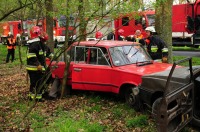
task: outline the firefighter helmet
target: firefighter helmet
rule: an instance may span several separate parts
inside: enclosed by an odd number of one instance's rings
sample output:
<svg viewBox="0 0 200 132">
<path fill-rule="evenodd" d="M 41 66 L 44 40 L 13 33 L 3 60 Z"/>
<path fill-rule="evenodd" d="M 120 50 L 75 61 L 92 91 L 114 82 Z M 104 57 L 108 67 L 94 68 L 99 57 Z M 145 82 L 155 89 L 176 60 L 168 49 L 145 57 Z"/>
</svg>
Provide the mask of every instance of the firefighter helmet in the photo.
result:
<svg viewBox="0 0 200 132">
<path fill-rule="evenodd" d="M 48 34 L 46 32 L 42 32 L 39 36 L 39 38 L 43 41 L 47 41 L 48 39 Z"/>
<path fill-rule="evenodd" d="M 37 26 L 33 26 L 30 31 L 31 39 L 32 39 L 36 38 L 40 36 L 41 32 L 40 28 Z"/>
<path fill-rule="evenodd" d="M 122 35 L 123 37 L 124 31 L 123 29 L 119 29 L 118 32 L 118 33 L 121 37 Z"/>
<path fill-rule="evenodd" d="M 102 32 L 98 31 L 97 31 L 95 35 L 96 40 L 97 39 L 101 39 L 103 36 Z"/>
<path fill-rule="evenodd" d="M 156 32 L 154 27 L 152 26 L 148 27 L 144 30 L 146 31 L 149 31 L 153 33 L 155 33 Z"/>
</svg>

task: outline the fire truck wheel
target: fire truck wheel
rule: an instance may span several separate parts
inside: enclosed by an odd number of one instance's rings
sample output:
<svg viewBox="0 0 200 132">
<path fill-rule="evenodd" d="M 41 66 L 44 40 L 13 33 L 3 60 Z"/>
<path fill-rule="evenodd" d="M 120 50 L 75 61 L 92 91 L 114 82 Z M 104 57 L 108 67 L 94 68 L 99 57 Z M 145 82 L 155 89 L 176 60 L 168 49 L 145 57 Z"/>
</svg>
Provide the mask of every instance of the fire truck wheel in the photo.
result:
<svg viewBox="0 0 200 132">
<path fill-rule="evenodd" d="M 134 95 L 133 90 L 131 90 L 135 87 L 130 87 L 126 89 L 125 94 L 125 99 L 127 104 L 131 107 L 132 107 L 137 111 L 142 111 L 142 107 L 143 109 L 142 104 L 140 100 L 138 95 Z"/>
</svg>

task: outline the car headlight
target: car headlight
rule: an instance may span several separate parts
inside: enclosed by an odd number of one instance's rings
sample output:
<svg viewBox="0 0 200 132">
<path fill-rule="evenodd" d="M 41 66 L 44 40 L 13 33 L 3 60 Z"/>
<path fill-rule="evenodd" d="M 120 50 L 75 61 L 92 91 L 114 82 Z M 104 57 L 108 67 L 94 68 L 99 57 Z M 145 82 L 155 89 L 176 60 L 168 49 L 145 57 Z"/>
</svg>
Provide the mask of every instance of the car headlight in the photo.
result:
<svg viewBox="0 0 200 132">
<path fill-rule="evenodd" d="M 132 91 L 134 95 L 138 95 L 139 93 L 139 88 L 138 87 L 134 87 L 132 90 Z"/>
</svg>

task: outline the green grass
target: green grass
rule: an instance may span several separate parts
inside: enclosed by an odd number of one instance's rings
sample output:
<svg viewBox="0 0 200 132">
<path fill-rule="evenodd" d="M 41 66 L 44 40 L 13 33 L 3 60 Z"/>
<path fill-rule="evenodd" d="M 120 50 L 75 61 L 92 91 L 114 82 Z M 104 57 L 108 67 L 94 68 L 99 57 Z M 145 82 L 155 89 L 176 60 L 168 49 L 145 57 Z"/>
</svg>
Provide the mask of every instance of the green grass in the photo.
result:
<svg viewBox="0 0 200 132">
<path fill-rule="evenodd" d="M 192 64 L 193 66 L 200 65 L 200 58 L 198 57 L 192 57 Z M 187 58 L 188 57 L 182 56 L 173 56 L 173 58 L 174 62 L 180 60 Z M 187 66 L 188 66 L 188 62 L 185 62 L 180 65 Z"/>
<path fill-rule="evenodd" d="M 141 116 L 136 116 L 136 117 L 127 121 L 127 126 L 130 127 L 140 127 L 140 128 L 144 127 L 148 125 L 148 117 L 145 115 L 139 115 Z"/>
<path fill-rule="evenodd" d="M 179 47 L 173 46 L 173 51 L 200 51 L 200 48 L 197 48 L 185 46 Z"/>
<path fill-rule="evenodd" d="M 20 49 L 22 50 L 19 50 L 19 46 L 17 46 L 17 48 L 15 50 L 15 59 L 13 63 L 9 63 L 8 67 L 13 67 L 17 65 L 20 65 L 21 64 L 19 60 L 20 56 L 19 58 L 19 51 L 21 51 L 21 57 L 24 65 L 25 63 L 26 65 L 26 56 L 27 46 L 21 46 Z M 4 45 L 0 44 L 0 64 L 1 64 L 5 63 L 7 54 L 7 50 L 6 45 Z M 10 58 L 11 60 L 11 55 Z"/>
</svg>

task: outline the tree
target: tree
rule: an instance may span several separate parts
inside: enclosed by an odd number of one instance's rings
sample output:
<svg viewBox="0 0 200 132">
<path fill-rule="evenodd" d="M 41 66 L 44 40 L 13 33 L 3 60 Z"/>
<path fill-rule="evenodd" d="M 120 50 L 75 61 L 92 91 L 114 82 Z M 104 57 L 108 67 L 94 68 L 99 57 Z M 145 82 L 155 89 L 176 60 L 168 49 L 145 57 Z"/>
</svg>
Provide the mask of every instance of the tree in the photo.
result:
<svg viewBox="0 0 200 132">
<path fill-rule="evenodd" d="M 172 63 L 173 62 L 172 53 L 172 10 L 173 0 L 157 0 L 156 3 L 156 30 L 159 36 L 166 42 L 168 49 L 168 62 Z"/>
<path fill-rule="evenodd" d="M 49 36 L 48 42 L 47 43 L 51 50 L 51 52 L 54 52 L 54 48 L 53 35 L 53 17 L 51 13 L 52 11 L 53 13 L 53 0 L 45 0 L 46 6 L 46 31 Z"/>
</svg>

